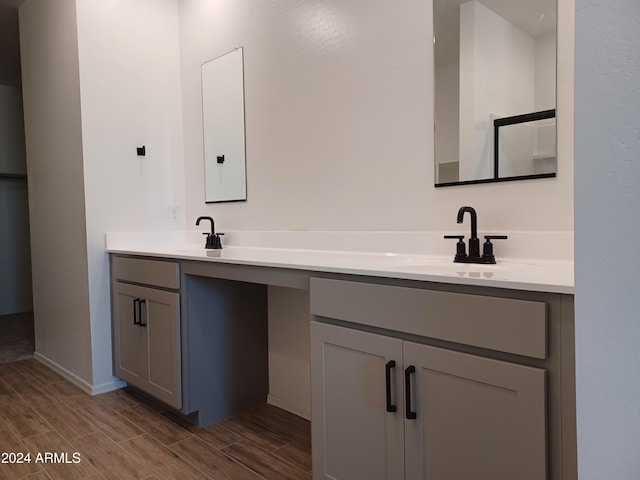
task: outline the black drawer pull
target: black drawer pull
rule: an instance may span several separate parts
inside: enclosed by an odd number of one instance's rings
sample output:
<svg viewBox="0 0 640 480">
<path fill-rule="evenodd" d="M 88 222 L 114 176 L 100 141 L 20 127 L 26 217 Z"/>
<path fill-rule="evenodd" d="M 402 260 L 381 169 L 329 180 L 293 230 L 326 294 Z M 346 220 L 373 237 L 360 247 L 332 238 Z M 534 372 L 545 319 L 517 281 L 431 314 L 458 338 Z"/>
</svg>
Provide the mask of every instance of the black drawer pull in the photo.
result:
<svg viewBox="0 0 640 480">
<path fill-rule="evenodd" d="M 415 366 L 410 366 L 405 369 L 405 401 L 406 419 L 412 420 L 417 418 L 416 412 L 411 410 L 411 375 L 416 372 Z"/>
<path fill-rule="evenodd" d="M 391 369 L 396 368 L 396 362 L 393 360 L 388 361 L 385 366 L 386 374 L 386 411 L 391 413 L 397 411 L 397 406 L 392 404 L 391 393 Z"/>
<path fill-rule="evenodd" d="M 139 304 L 139 311 L 138 309 L 139 317 L 139 325 L 143 327 L 144 327 L 148 326 L 147 325 L 146 321 L 144 324 L 142 321 L 142 305 L 145 304 L 145 311 L 149 312 L 148 311 L 146 304 L 146 299 L 140 299 Z"/>
<path fill-rule="evenodd" d="M 133 321 L 134 325 L 141 325 L 139 315 L 140 308 L 139 305 L 140 304 L 140 300 L 141 299 L 137 298 L 133 300 Z"/>
</svg>

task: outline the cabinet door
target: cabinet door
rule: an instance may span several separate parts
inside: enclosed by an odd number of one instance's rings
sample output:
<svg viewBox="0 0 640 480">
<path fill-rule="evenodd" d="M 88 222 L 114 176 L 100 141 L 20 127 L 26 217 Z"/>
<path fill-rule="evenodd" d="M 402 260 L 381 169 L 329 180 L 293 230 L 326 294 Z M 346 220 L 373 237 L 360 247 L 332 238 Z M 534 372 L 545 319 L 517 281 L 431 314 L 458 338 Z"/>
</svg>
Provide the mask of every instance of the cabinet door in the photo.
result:
<svg viewBox="0 0 640 480">
<path fill-rule="evenodd" d="M 546 411 L 546 378 L 544 370 L 413 343 L 404 342 L 404 366 L 415 366 L 415 373 L 409 374 L 410 386 L 411 410 L 415 412 L 416 419 L 407 419 L 405 425 L 406 479 L 455 480 L 542 480 L 547 478 Z"/>
<path fill-rule="evenodd" d="M 114 373 L 134 386 L 177 408 L 182 407 L 181 380 L 180 319 L 179 294 L 146 287 L 115 282 L 113 286 L 114 348 L 115 353 Z"/>
<path fill-rule="evenodd" d="M 143 350 L 146 339 L 144 330 L 134 323 L 134 316 L 137 320 L 137 302 L 139 298 L 139 287 L 116 282 L 113 285 L 113 306 L 114 346 L 114 374 L 119 377 L 134 385 L 139 386 L 146 382 L 146 363 Z"/>
<path fill-rule="evenodd" d="M 142 329 L 146 334 L 146 344 L 147 371 L 145 390 L 159 399 L 177 408 L 182 407 L 181 383 L 180 328 L 179 315 L 180 310 L 179 301 L 179 294 L 153 289 L 145 289 L 142 320 L 143 325 Z"/>
<path fill-rule="evenodd" d="M 385 479 L 395 480 L 404 478 L 403 426 L 402 405 L 402 342 L 397 339 L 311 321 L 311 360 L 313 476 L 314 480 L 325 479 L 343 480 L 364 479 L 370 480 Z M 395 412 L 387 412 L 386 366 L 391 360 L 396 362 L 395 368 L 390 368 L 390 404 L 398 408 Z"/>
</svg>

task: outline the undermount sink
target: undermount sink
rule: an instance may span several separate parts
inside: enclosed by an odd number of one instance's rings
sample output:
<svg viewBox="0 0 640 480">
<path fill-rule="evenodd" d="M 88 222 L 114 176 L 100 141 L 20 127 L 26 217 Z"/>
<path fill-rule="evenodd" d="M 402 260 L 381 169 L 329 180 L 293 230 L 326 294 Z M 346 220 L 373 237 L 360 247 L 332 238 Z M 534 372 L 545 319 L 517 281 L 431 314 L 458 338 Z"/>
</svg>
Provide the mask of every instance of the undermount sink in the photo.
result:
<svg viewBox="0 0 640 480">
<path fill-rule="evenodd" d="M 455 263 L 451 257 L 442 257 L 440 256 L 431 258 L 427 257 L 416 257 L 403 259 L 399 259 L 395 262 L 388 264 L 389 268 L 400 271 L 427 274 L 455 276 L 478 277 L 491 278 L 502 273 L 511 272 L 524 269 L 539 268 L 539 266 L 533 263 L 506 261 L 500 261 L 496 264 Z"/>
<path fill-rule="evenodd" d="M 430 269 L 428 270 L 466 271 L 493 272 L 502 270 L 506 267 L 500 265 L 474 264 L 455 263 L 451 261 L 445 264 L 443 263 L 435 263 L 413 264 L 403 266 L 400 268 L 411 270 L 423 270 Z"/>
</svg>

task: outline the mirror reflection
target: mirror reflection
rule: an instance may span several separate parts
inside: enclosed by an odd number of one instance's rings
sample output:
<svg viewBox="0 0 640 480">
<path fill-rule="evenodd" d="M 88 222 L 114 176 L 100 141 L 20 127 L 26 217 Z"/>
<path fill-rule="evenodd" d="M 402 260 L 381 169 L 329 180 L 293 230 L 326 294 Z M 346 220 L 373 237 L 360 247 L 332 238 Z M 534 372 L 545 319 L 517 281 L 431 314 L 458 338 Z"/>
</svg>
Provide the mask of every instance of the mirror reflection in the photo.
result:
<svg viewBox="0 0 640 480">
<path fill-rule="evenodd" d="M 435 114 L 435 177 L 437 186 L 555 176 L 556 166 L 555 94 L 556 90 L 556 0 L 434 0 Z"/>
<path fill-rule="evenodd" d="M 246 200 L 245 141 L 243 62 L 243 48 L 238 48 L 233 51 L 210 61 L 202 65 L 202 91 L 205 185 L 205 203 Z"/>
</svg>

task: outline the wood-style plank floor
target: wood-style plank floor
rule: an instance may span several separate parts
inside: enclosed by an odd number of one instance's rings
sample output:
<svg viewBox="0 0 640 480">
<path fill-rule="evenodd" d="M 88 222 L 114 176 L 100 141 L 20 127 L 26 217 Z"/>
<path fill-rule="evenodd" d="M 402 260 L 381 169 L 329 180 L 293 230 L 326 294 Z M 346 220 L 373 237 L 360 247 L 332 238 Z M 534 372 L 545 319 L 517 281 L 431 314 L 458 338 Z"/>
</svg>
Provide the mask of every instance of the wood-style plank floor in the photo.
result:
<svg viewBox="0 0 640 480">
<path fill-rule="evenodd" d="M 0 479 L 62 480 L 147 479 L 286 480 L 311 479 L 310 422 L 280 409 L 265 405 L 202 429 L 191 426 L 161 406 L 133 391 L 121 390 L 91 397 L 33 358 L 19 362 L 0 364 L 0 453 L 31 453 L 31 463 L 0 463 Z M 57 460 L 65 460 L 69 463 L 44 462 L 46 453 L 58 454 Z"/>
</svg>

